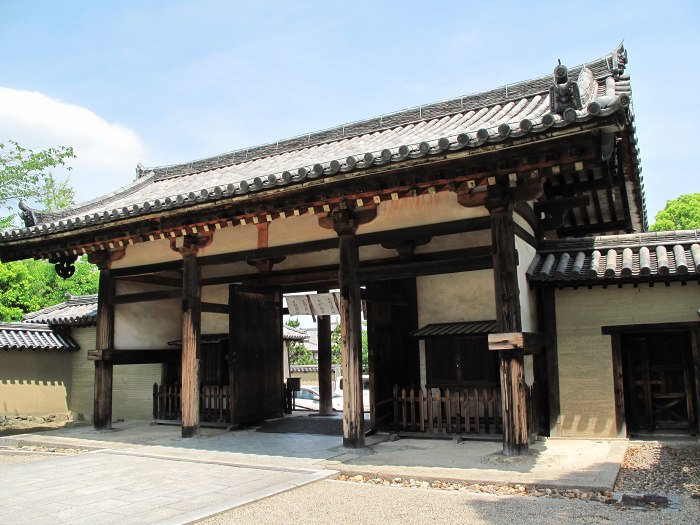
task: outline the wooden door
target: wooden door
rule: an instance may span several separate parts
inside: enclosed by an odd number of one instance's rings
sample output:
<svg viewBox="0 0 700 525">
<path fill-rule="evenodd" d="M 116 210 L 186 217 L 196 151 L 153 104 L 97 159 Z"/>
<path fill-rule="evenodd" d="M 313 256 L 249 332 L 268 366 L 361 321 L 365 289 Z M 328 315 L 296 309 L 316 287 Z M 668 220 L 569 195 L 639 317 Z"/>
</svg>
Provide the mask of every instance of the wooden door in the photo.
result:
<svg viewBox="0 0 700 525">
<path fill-rule="evenodd" d="M 230 343 L 229 366 L 232 412 L 232 424 L 236 426 L 269 418 L 280 417 L 283 413 L 283 392 L 282 299 L 280 290 L 275 288 L 256 288 L 231 285 L 229 299 L 230 308 L 229 323 L 229 339 Z"/>
<path fill-rule="evenodd" d="M 649 333 L 651 334 L 627 335 L 622 338 L 625 393 L 628 417 L 627 423 L 633 431 L 647 431 L 677 429 L 689 430 L 696 427 L 694 385 L 690 338 L 688 333 Z"/>
<path fill-rule="evenodd" d="M 402 387 L 420 387 L 420 365 L 417 341 L 408 334 L 417 328 L 417 316 L 415 279 L 403 279 L 378 283 L 368 283 L 367 288 L 368 348 L 370 390 L 370 428 L 375 429 L 387 428 L 393 421 L 393 388 L 396 383 Z"/>
</svg>

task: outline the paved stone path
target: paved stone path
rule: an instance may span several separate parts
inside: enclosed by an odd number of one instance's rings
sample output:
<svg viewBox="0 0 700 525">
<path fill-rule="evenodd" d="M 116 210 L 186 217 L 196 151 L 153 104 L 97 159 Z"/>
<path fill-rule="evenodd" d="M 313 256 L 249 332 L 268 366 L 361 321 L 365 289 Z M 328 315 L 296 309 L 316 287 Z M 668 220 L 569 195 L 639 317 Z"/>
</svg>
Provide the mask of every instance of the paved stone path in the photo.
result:
<svg viewBox="0 0 700 525">
<path fill-rule="evenodd" d="M 333 475 L 337 472 L 325 470 L 241 466 L 225 462 L 162 457 L 146 454 L 130 454 L 117 451 L 103 450 L 76 455 L 55 457 L 26 463 L 3 465 L 0 471 L 0 524 L 16 525 L 25 524 L 184 524 L 274 494 Z"/>
</svg>

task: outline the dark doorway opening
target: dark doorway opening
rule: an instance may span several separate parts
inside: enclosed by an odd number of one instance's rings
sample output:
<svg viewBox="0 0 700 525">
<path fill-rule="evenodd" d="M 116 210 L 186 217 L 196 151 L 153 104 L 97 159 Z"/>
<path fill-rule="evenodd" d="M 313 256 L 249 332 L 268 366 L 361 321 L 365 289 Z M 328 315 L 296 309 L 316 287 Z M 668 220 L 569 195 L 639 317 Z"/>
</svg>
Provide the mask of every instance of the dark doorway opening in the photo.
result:
<svg viewBox="0 0 700 525">
<path fill-rule="evenodd" d="M 693 357 L 690 332 L 659 332 L 658 333 L 626 334 L 621 337 L 622 349 L 626 422 L 631 432 L 647 432 L 676 430 L 693 431 L 697 429 L 696 412 L 695 378 L 693 371 Z"/>
</svg>

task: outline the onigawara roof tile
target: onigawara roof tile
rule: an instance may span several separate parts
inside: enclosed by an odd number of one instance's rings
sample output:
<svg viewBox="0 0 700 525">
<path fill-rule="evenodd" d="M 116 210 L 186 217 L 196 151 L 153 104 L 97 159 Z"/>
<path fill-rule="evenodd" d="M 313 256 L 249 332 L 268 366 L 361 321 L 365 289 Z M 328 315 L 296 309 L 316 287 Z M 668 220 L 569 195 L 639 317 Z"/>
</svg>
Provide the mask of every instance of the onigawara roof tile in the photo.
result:
<svg viewBox="0 0 700 525">
<path fill-rule="evenodd" d="M 56 326 L 88 326 L 96 324 L 97 314 L 97 295 L 73 296 L 68 294 L 65 302 L 61 303 L 33 312 L 24 315 L 24 321 L 28 323 L 41 323 Z"/>
<path fill-rule="evenodd" d="M 47 324 L 41 324 L 21 322 L 22 323 L 0 323 L 0 349 L 7 350 L 13 349 L 22 350 L 42 350 L 77 351 L 81 347 L 68 335 L 55 330 Z"/>
<path fill-rule="evenodd" d="M 635 234 L 603 236 L 589 238 L 543 241 L 527 271 L 529 281 L 546 284 L 574 286 L 578 285 L 665 281 L 677 280 L 684 281 L 700 280 L 700 230 L 682 230 L 684 231 L 650 232 Z"/>
<path fill-rule="evenodd" d="M 624 72 L 627 59 L 626 50 L 621 46 L 610 54 L 568 71 L 568 77 L 576 87 L 579 105 L 558 109 L 551 74 L 531 80 L 508 85 L 492 90 L 419 107 L 255 147 L 238 150 L 214 157 L 183 164 L 151 168 L 138 166 L 136 181 L 102 197 L 63 210 L 44 212 L 23 208 L 26 227 L 0 233 L 0 241 L 35 237 L 128 219 L 157 212 L 187 207 L 242 195 L 252 196 L 256 193 L 271 189 L 298 186 L 313 180 L 345 173 L 349 176 L 371 167 L 394 164 L 423 157 L 439 156 L 501 142 L 509 139 L 533 135 L 608 117 L 622 110 L 631 111 L 630 79 Z"/>
</svg>

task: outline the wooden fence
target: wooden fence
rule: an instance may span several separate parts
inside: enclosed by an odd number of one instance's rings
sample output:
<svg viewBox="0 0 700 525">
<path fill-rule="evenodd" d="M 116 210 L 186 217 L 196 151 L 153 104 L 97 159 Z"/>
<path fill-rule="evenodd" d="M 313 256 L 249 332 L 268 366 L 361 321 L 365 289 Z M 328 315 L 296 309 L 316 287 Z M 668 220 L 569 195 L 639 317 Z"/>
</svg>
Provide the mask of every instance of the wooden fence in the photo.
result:
<svg viewBox="0 0 700 525">
<path fill-rule="evenodd" d="M 200 390 L 200 421 L 204 423 L 213 423 L 226 424 L 231 421 L 230 408 L 230 390 L 228 385 L 201 385 Z M 153 384 L 153 419 L 157 421 L 181 421 L 181 385 L 177 384 L 168 386 Z"/>
<path fill-rule="evenodd" d="M 395 428 L 400 431 L 439 433 L 470 434 L 498 434 L 502 432 L 502 423 L 500 390 L 494 386 L 478 386 L 452 390 L 445 388 L 409 389 L 399 388 L 397 384 L 394 388 L 394 416 Z"/>
<path fill-rule="evenodd" d="M 496 386 L 473 386 L 460 389 L 450 389 L 446 387 L 439 387 L 422 389 L 402 388 L 394 385 L 394 430 L 405 432 L 418 432 L 464 434 L 502 434 L 503 426 L 500 388 Z M 529 387 L 523 383 L 528 411 L 528 425 L 531 435 L 538 432 L 538 404 L 536 383 Z"/>
</svg>

